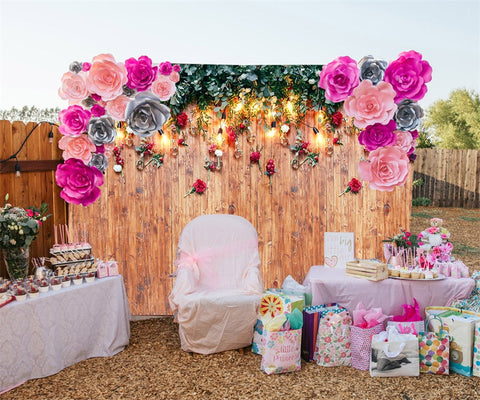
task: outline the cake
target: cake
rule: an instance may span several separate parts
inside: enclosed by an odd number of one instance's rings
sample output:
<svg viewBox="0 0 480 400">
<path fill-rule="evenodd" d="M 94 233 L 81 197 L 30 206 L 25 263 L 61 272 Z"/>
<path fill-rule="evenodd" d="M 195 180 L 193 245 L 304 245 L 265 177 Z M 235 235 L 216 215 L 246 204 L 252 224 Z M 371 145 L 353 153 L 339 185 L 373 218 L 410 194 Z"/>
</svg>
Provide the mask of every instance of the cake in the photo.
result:
<svg viewBox="0 0 480 400">
<path fill-rule="evenodd" d="M 404 269 L 400 270 L 400 277 L 403 278 L 407 279 L 411 278 L 411 272 L 407 269 Z"/>
</svg>

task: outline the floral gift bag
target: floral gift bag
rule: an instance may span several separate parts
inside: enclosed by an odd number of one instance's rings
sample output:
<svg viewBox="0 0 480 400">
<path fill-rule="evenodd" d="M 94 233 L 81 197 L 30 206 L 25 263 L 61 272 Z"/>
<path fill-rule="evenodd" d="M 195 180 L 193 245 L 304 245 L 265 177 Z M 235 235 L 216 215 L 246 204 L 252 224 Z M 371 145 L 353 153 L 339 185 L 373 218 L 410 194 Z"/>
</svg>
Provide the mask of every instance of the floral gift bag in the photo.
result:
<svg viewBox="0 0 480 400">
<path fill-rule="evenodd" d="M 318 365 L 325 366 L 347 366 L 351 365 L 351 346 L 350 333 L 352 320 L 347 310 L 341 307 L 332 307 L 323 311 L 319 324 L 315 349 L 314 358 Z"/>
<path fill-rule="evenodd" d="M 480 322 L 477 322 L 475 325 L 474 341 L 473 358 L 473 375 L 479 377 L 480 377 Z"/>
<path fill-rule="evenodd" d="M 441 375 L 449 375 L 449 343 L 450 339 L 446 331 L 443 329 L 443 325 L 441 319 L 434 315 L 430 315 L 425 323 L 425 327 L 428 327 L 429 321 L 432 318 L 440 320 L 441 327 L 439 333 L 431 332 L 427 332 L 425 328 L 418 332 L 419 350 L 419 363 L 421 373 L 429 373 Z"/>
<path fill-rule="evenodd" d="M 269 375 L 297 371 L 301 369 L 301 329 L 295 330 L 278 331 L 274 332 L 265 330 L 265 343 L 264 354 L 262 355 L 261 370 L 265 372 Z"/>
</svg>

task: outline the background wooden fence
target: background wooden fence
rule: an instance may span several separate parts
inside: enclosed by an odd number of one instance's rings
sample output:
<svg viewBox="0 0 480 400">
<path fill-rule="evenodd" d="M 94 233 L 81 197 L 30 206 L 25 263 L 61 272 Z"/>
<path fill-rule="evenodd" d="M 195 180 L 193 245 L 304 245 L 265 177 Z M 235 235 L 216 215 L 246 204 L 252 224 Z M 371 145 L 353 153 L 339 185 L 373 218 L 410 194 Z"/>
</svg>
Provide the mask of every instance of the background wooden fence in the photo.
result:
<svg viewBox="0 0 480 400">
<path fill-rule="evenodd" d="M 289 148 L 281 145 L 278 138 L 265 138 L 262 126 L 251 126 L 257 138 L 255 145 L 263 145 L 261 164 L 264 172 L 266 160 L 273 158 L 278 171 L 273 177 L 272 194 L 269 188 L 269 180 L 249 159 L 252 145 L 243 137 L 239 138 L 244 153 L 237 160 L 233 155 L 234 148 L 224 148 L 223 168 L 220 172 L 208 173 L 204 168 L 205 158 L 208 154 L 207 143 L 199 136 L 186 136 L 189 147 L 181 147 L 176 158 L 166 152 L 164 165 L 159 168 L 149 166 L 143 171 L 136 170 L 135 163 L 138 157 L 133 148 L 127 148 L 121 153 L 125 160 L 125 178 L 108 168 L 100 200 L 89 207 L 69 206 L 70 223 L 84 228 L 93 247 L 95 256 L 105 259 L 116 259 L 125 280 L 131 310 L 133 315 L 156 315 L 169 314 L 168 297 L 172 284 L 169 276 L 174 270 L 173 262 L 180 233 L 185 225 L 196 216 L 211 213 L 234 213 L 251 221 L 258 231 L 262 265 L 261 270 L 266 287 L 279 286 L 289 274 L 301 282 L 312 265 L 323 264 L 323 239 L 325 231 L 355 232 L 355 255 L 361 258 L 382 257 L 382 239 L 397 233 L 400 227 L 409 228 L 411 205 L 411 176 L 407 184 L 390 192 L 379 192 L 365 188 L 357 195 L 349 193 L 339 197 L 352 177 L 358 177 L 357 163 L 364 153 L 355 136 L 342 135 L 343 146 L 336 146 L 333 156 L 320 155 L 318 165 L 314 167 L 304 164 L 298 171 L 291 168 L 290 163 L 293 155 Z M 198 177 L 209 182 L 206 194 L 184 197 Z M 208 132 L 217 133 L 220 121 L 212 114 L 212 122 Z M 311 128 L 304 128 L 304 139 L 313 142 L 315 138 Z M 305 121 L 308 126 L 316 125 L 317 117 L 309 112 Z M 289 134 L 290 145 L 295 142 L 295 132 Z"/>
<path fill-rule="evenodd" d="M 0 164 L 0 205 L 3 206 L 5 195 L 9 193 L 9 203 L 18 207 L 38 206 L 45 201 L 49 206 L 49 213 L 54 214 L 43 225 L 37 238 L 32 244 L 30 252 L 31 257 L 47 256 L 54 241 L 53 234 L 53 224 L 65 224 L 67 215 L 66 204 L 59 196 L 60 190 L 55 183 L 54 174 L 57 163 L 61 160 L 61 152 L 57 145 L 60 135 L 56 127 L 53 127 L 53 143 L 49 143 L 48 137 L 51 127 L 49 123 L 43 123 L 34 131 L 17 157 L 21 170 L 20 178 L 15 176 L 15 160 L 10 161 Z M 25 124 L 21 122 L 0 121 L 0 159 L 5 159 L 17 151 L 28 134 L 37 123 L 31 123 Z M 2 259 L 0 263 L 0 276 L 6 276 L 6 270 Z"/>
<path fill-rule="evenodd" d="M 480 208 L 480 151 L 476 150 L 432 149 L 417 149 L 418 158 L 415 164 L 414 179 L 423 179 L 424 185 L 413 188 L 413 198 L 422 197 L 429 198 L 434 206 L 448 206 L 470 208 Z"/>
</svg>

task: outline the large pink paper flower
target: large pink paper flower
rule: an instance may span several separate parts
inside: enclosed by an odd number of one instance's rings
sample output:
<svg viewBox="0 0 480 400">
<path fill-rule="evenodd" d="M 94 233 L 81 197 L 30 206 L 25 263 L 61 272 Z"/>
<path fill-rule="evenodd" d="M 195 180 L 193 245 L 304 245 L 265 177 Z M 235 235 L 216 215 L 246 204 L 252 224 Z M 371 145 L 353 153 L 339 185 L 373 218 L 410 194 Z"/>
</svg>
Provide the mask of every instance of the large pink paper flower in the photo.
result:
<svg viewBox="0 0 480 400">
<path fill-rule="evenodd" d="M 359 171 L 361 179 L 369 182 L 370 188 L 382 191 L 392 191 L 394 187 L 404 185 L 408 177 L 409 167 L 409 159 L 406 153 L 396 146 L 388 146 L 379 148 L 369 153 L 369 161 L 359 161 Z"/>
<path fill-rule="evenodd" d="M 123 63 L 117 63 L 112 55 L 108 54 L 102 54 L 93 58 L 91 67 L 87 76 L 87 89 L 92 93 L 99 95 L 105 101 L 113 100 L 113 99 L 122 94 L 123 87 L 127 82 L 127 71 Z"/>
<path fill-rule="evenodd" d="M 398 103 L 404 99 L 409 99 L 415 101 L 421 100 L 425 95 L 427 91 L 426 83 L 430 82 L 432 78 L 432 69 L 428 62 L 423 60 L 420 53 L 411 50 L 411 51 L 400 53 L 399 58 L 388 65 L 385 72 L 384 81 L 389 82 L 396 92 L 395 102 Z"/>
<path fill-rule="evenodd" d="M 69 71 L 62 76 L 61 81 L 61 86 L 58 91 L 59 96 L 63 99 L 69 101 L 69 104 L 78 104 L 89 95 L 86 84 L 85 75 L 84 71 L 77 74 Z"/>
<path fill-rule="evenodd" d="M 69 203 L 86 206 L 90 205 L 97 200 L 101 193 L 99 186 L 103 185 L 103 174 L 97 168 L 88 166 L 79 160 L 73 158 L 66 160 L 64 164 L 59 164 L 55 174 L 57 185 L 62 188 L 59 196 Z"/>
<path fill-rule="evenodd" d="M 63 135 L 72 136 L 77 136 L 81 134 L 86 131 L 91 116 L 91 112 L 82 108 L 81 106 L 77 105 L 73 105 L 63 110 L 59 114 L 59 120 L 62 124 L 59 126 L 59 130 Z"/>
<path fill-rule="evenodd" d="M 398 106 L 394 103 L 395 92 L 390 84 L 385 82 L 380 82 L 375 87 L 370 80 L 364 80 L 354 89 L 352 95 L 345 100 L 344 107 L 346 114 L 354 118 L 354 125 L 360 128 L 364 128 L 375 123 L 386 124 L 392 119 Z"/>
<path fill-rule="evenodd" d="M 413 138 L 411 133 L 403 131 L 397 130 L 393 132 L 396 134 L 396 139 L 395 146 L 399 148 L 408 155 L 414 152 L 417 144 L 417 141 Z"/>
<path fill-rule="evenodd" d="M 137 61 L 135 58 L 130 58 L 125 61 L 125 66 L 127 70 L 128 74 L 128 80 L 127 84 L 130 88 L 135 89 L 138 91 L 144 91 L 149 89 L 155 79 L 157 75 L 157 71 L 158 67 L 152 67 L 152 61 L 149 57 L 145 56 L 140 56 Z"/>
<path fill-rule="evenodd" d="M 87 165 L 90 161 L 92 156 L 92 152 L 96 152 L 96 146 L 92 142 L 87 135 L 81 135 L 76 137 L 68 136 L 63 136 L 60 140 L 58 145 L 60 149 L 64 150 L 62 155 L 64 160 L 74 158 L 82 161 Z"/>
<path fill-rule="evenodd" d="M 324 66 L 320 74 L 319 86 L 325 90 L 325 98 L 333 102 L 340 102 L 346 99 L 351 94 L 353 90 L 359 83 L 359 70 L 356 61 L 347 56 L 343 56 L 336 59 Z"/>
<path fill-rule="evenodd" d="M 174 82 L 168 77 L 164 75 L 159 75 L 151 87 L 151 91 L 158 96 L 161 101 L 166 101 L 170 99 L 174 95 L 176 90 L 176 86 Z"/>
<path fill-rule="evenodd" d="M 125 110 L 130 100 L 127 96 L 121 95 L 114 99 L 115 100 L 108 101 L 105 108 L 108 114 L 113 118 L 118 121 L 125 121 Z"/>
</svg>

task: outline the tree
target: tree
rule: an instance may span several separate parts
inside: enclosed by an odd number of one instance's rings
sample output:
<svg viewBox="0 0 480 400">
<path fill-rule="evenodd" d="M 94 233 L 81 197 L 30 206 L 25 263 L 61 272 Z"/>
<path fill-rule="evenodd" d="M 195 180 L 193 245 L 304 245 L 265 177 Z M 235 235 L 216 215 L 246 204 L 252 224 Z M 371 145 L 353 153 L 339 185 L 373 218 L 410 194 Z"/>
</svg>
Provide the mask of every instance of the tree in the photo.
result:
<svg viewBox="0 0 480 400">
<path fill-rule="evenodd" d="M 427 111 L 423 123 L 424 129 L 427 135 L 432 135 L 435 139 L 435 145 L 442 148 L 463 149 L 480 149 L 480 97 L 478 93 L 464 89 L 457 89 L 449 94 L 448 100 L 437 100 Z"/>
<path fill-rule="evenodd" d="M 30 107 L 25 106 L 20 109 L 13 107 L 9 110 L 0 110 L 0 120 L 21 121 L 26 122 L 38 122 L 43 121 L 54 122 L 58 122 L 58 114 L 61 110 L 58 108 L 49 108 L 39 109 L 34 106 Z"/>
</svg>

